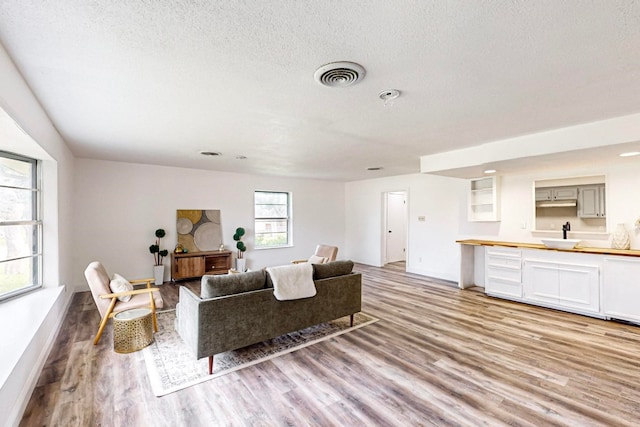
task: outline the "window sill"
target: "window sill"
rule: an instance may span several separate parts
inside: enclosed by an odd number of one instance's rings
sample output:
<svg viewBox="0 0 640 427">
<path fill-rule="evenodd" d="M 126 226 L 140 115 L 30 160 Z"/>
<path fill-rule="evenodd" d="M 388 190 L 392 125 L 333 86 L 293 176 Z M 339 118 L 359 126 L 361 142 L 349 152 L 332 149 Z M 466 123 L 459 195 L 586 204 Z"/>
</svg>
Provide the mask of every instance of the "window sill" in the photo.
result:
<svg viewBox="0 0 640 427">
<path fill-rule="evenodd" d="M 264 250 L 277 249 L 281 249 L 292 248 L 295 246 L 293 245 L 285 245 L 281 246 L 264 247 L 258 248 L 253 248 L 253 250 L 259 251 Z"/>
<path fill-rule="evenodd" d="M 38 335 L 40 328 L 48 322 L 60 323 L 62 319 L 48 319 L 49 314 L 57 309 L 56 305 L 61 303 L 63 310 L 66 309 L 67 301 L 60 301 L 65 291 L 64 286 L 50 288 L 43 288 L 3 302 L 0 306 L 0 324 L 12 326 L 0 328 L 0 342 L 11 344 L 3 346 L 0 356 L 0 389 L 2 389 L 10 376 L 26 354 L 32 350 L 40 351 L 42 349 L 32 349 L 31 347 Z M 38 368 L 32 365 L 33 370 Z M 52 337 L 46 337 L 48 341 Z"/>
</svg>

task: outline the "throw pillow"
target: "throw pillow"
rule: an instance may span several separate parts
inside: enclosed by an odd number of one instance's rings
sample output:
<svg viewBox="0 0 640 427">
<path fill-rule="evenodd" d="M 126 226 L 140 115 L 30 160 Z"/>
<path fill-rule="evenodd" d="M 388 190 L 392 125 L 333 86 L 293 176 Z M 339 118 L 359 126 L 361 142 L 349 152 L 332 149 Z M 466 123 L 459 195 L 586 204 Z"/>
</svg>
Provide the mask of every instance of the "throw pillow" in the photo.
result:
<svg viewBox="0 0 640 427">
<path fill-rule="evenodd" d="M 328 260 L 328 258 L 326 257 L 322 257 L 314 255 L 312 255 L 308 260 L 307 262 L 311 264 L 323 264 L 327 262 Z"/>
<path fill-rule="evenodd" d="M 109 284 L 109 286 L 112 293 L 126 292 L 127 291 L 133 290 L 133 285 L 123 277 L 115 272 Z M 122 302 L 127 302 L 131 299 L 131 295 L 125 295 L 123 296 L 119 296 L 118 300 Z"/>
<path fill-rule="evenodd" d="M 265 288 L 265 272 L 261 270 L 257 271 L 234 274 L 216 275 L 206 275 L 202 277 L 201 284 L 201 298 L 205 299 L 240 293 L 257 290 Z"/>
<path fill-rule="evenodd" d="M 352 273 L 353 267 L 353 262 L 349 260 L 342 260 L 338 261 L 334 261 L 324 264 L 313 264 L 314 273 L 313 277 L 315 281 L 316 280 L 324 279 L 348 274 Z"/>
</svg>

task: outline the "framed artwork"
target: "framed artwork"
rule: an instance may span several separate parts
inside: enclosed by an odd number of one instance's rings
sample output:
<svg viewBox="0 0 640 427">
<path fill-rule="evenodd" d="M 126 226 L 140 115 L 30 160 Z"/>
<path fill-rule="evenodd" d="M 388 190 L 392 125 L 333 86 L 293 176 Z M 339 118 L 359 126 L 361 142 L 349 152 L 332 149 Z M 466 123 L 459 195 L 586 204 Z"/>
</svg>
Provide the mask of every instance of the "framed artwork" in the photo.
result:
<svg viewBox="0 0 640 427">
<path fill-rule="evenodd" d="M 197 252 L 218 250 L 222 243 L 221 216 L 220 210 L 177 210 L 177 233 L 178 239 L 177 243 L 190 252 Z"/>
</svg>

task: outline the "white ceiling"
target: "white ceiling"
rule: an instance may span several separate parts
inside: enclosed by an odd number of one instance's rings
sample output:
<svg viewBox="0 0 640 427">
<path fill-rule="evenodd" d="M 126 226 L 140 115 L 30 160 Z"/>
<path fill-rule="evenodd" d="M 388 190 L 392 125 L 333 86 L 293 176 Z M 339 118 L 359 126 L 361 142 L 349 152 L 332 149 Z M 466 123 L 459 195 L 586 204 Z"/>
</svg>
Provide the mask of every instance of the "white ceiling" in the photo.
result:
<svg viewBox="0 0 640 427">
<path fill-rule="evenodd" d="M 640 1 L 602 0 L 472 1 L 272 1 L 268 2 L 167 0 L 163 1 L 117 0 L 73 1 L 4 0 L 0 9 L 0 39 L 72 151 L 77 157 L 228 171 L 345 181 L 420 172 L 420 156 L 482 144 L 486 142 L 640 112 Z M 342 89 L 322 87 L 313 80 L 314 70 L 326 63 L 345 60 L 360 63 L 367 71 L 365 78 L 354 86 Z M 377 94 L 393 87 L 403 93 L 392 106 L 384 106 Z M 204 157 L 198 153 L 203 150 L 222 152 L 221 157 Z M 366 171 L 367 167 L 384 166 L 382 171 Z"/>
</svg>

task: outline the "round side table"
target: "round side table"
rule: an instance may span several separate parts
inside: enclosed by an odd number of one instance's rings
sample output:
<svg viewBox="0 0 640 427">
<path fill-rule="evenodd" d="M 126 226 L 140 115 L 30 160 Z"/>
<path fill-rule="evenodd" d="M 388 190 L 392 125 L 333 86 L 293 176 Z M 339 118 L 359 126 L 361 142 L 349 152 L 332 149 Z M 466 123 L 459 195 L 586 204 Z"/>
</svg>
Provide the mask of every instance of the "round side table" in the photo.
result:
<svg viewBox="0 0 640 427">
<path fill-rule="evenodd" d="M 153 339 L 153 334 L 152 313 L 150 308 L 137 308 L 123 311 L 114 315 L 113 319 L 114 331 L 114 351 L 118 353 L 129 353 L 137 351 L 149 345 Z"/>
</svg>

